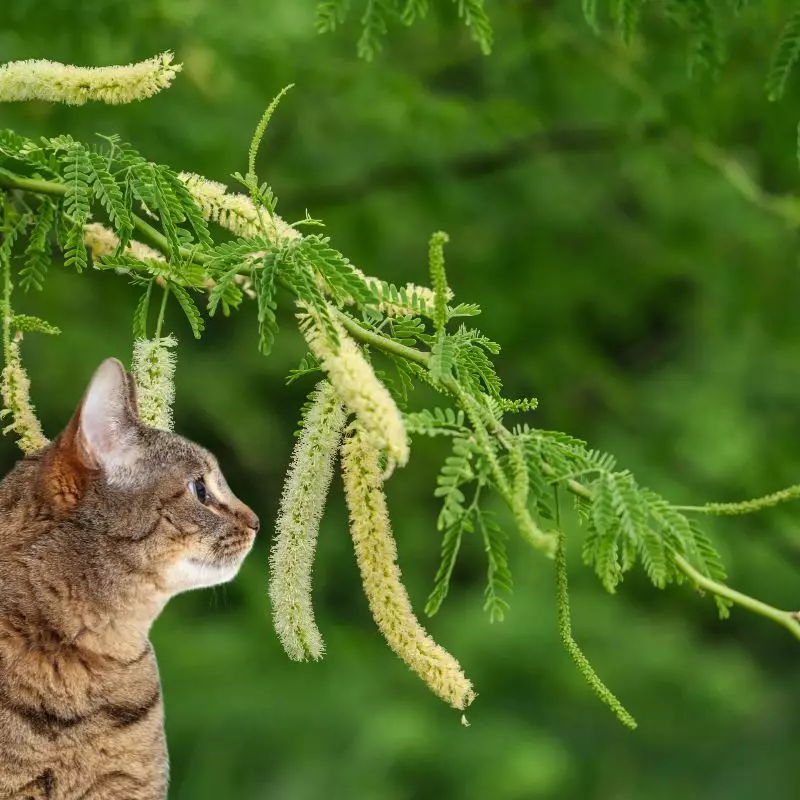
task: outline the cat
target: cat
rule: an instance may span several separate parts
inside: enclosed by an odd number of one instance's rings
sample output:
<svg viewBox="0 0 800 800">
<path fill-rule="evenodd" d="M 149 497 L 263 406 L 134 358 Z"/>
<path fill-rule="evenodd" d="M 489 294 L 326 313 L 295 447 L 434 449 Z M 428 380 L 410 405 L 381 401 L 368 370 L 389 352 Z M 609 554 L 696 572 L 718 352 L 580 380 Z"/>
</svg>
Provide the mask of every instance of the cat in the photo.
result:
<svg viewBox="0 0 800 800">
<path fill-rule="evenodd" d="M 0 484 L 0 800 L 165 800 L 168 776 L 161 691 L 156 662 L 147 634 L 151 625 L 172 595 L 232 580 L 252 546 L 259 526 L 258 517 L 231 493 L 211 453 L 174 433 L 147 427 L 139 421 L 135 381 L 118 360 L 108 359 L 97 369 L 71 422 L 54 442 L 18 463 Z"/>
</svg>

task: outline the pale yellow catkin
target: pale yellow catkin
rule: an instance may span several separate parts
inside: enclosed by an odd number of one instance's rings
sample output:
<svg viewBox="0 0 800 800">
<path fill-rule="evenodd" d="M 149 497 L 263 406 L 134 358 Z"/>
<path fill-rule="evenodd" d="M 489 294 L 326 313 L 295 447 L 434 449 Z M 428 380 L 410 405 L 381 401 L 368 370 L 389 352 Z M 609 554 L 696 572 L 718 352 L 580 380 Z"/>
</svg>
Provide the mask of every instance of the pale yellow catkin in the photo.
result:
<svg viewBox="0 0 800 800">
<path fill-rule="evenodd" d="M 170 86 L 182 65 L 173 63 L 173 53 L 166 52 L 141 62 L 124 66 L 82 67 L 44 60 L 31 60 L 11 62 L 0 65 L 0 102 L 28 101 L 35 100 L 80 105 L 90 101 L 97 101 L 109 104 L 123 104 L 147 98 Z"/>
<path fill-rule="evenodd" d="M 112 255 L 116 250 L 119 244 L 119 240 L 116 234 L 111 230 L 99 223 L 88 223 L 83 230 L 83 237 L 85 245 L 90 249 L 93 260 L 106 255 Z M 162 253 L 136 240 L 131 240 L 125 250 L 125 254 L 144 261 L 151 260 L 164 261 L 166 260 Z"/>
<path fill-rule="evenodd" d="M 36 452 L 46 446 L 49 442 L 43 432 L 30 399 L 30 382 L 26 371 L 22 363 L 19 343 L 20 333 L 17 338 L 11 341 L 6 354 L 6 363 L 3 369 L 0 386 L 4 407 L 2 413 L 3 417 L 10 416 L 11 422 L 4 427 L 4 432 L 14 432 L 18 437 L 18 446 L 27 455 Z"/>
<path fill-rule="evenodd" d="M 339 338 L 338 350 L 334 348 L 322 328 L 319 319 L 313 310 L 304 307 L 304 312 L 298 315 L 301 329 L 312 353 L 320 362 L 334 388 L 350 411 L 354 413 L 362 425 L 366 435 L 377 449 L 386 451 L 391 460 L 402 467 L 407 463 L 409 456 L 408 439 L 402 415 L 388 390 L 379 380 L 358 346 L 337 321 L 332 319 Z"/>
<path fill-rule="evenodd" d="M 207 221 L 212 221 L 242 237 L 258 236 L 265 232 L 272 243 L 277 244 L 294 239 L 300 238 L 300 234 L 280 217 L 271 213 L 265 208 L 257 208 L 249 196 L 239 193 L 229 193 L 225 185 L 208 179 L 193 173 L 181 172 L 178 176 L 185 184 Z"/>
<path fill-rule="evenodd" d="M 397 551 L 390 524 L 379 464 L 379 453 L 359 425 L 355 423 L 349 429 L 342 446 L 342 469 L 352 537 L 364 589 L 372 615 L 390 647 L 428 686 L 435 694 L 456 709 L 464 710 L 476 697 L 471 683 L 466 677 L 456 659 L 434 641 L 421 625 L 414 614 L 397 562 Z"/>
<path fill-rule="evenodd" d="M 135 376 L 140 419 L 148 426 L 169 431 L 173 430 L 174 377 L 176 356 L 173 351 L 178 342 L 173 335 L 154 339 L 137 339 L 134 343 L 131 373 Z"/>
<path fill-rule="evenodd" d="M 344 407 L 330 383 L 322 380 L 315 389 L 312 404 L 305 417 L 286 478 L 277 519 L 276 534 L 271 548 L 269 593 L 273 612 L 274 627 L 287 654 L 294 660 L 320 659 L 324 652 L 324 642 L 315 622 L 312 601 L 312 571 L 320 522 L 333 473 L 333 464 L 346 418 Z"/>
</svg>

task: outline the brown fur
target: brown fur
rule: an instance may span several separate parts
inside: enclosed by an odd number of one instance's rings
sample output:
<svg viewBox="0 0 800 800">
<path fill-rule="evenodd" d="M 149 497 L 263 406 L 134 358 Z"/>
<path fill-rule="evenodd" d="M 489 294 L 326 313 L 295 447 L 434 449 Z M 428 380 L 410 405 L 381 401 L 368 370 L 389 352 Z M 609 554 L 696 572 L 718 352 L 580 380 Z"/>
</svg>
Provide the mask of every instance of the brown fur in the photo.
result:
<svg viewBox="0 0 800 800">
<path fill-rule="evenodd" d="M 211 454 L 177 435 L 144 427 L 135 416 L 135 385 L 116 360 L 101 365 L 72 421 L 60 437 L 44 450 L 19 462 L 0 484 L 0 798 L 20 800 L 162 800 L 166 797 L 167 769 L 161 694 L 155 657 L 148 639 L 149 628 L 169 598 L 180 591 L 230 580 L 251 547 L 259 523 L 254 513 L 231 494 Z M 210 499 L 202 504 L 187 486 L 201 477 L 207 485 Z"/>
</svg>

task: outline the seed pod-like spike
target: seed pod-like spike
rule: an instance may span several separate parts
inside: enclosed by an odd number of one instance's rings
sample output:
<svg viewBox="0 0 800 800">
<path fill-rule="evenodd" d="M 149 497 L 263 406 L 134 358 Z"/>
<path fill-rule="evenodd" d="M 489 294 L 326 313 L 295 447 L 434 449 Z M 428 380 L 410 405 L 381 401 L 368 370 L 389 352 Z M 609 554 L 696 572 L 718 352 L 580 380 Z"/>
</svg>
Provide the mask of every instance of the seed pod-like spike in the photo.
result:
<svg viewBox="0 0 800 800">
<path fill-rule="evenodd" d="M 350 512 L 351 533 L 364 588 L 373 617 L 392 650 L 442 699 L 456 709 L 464 710 L 476 697 L 471 683 L 465 676 L 457 660 L 434 641 L 421 625 L 415 616 L 398 567 L 396 547 L 389 520 L 379 462 L 379 453 L 357 422 L 350 427 L 342 447 L 342 466 L 347 504 Z"/>
<path fill-rule="evenodd" d="M 18 437 L 18 445 L 26 455 L 36 452 L 48 444 L 30 399 L 30 382 L 26 371 L 22 363 L 19 342 L 22 334 L 17 334 L 17 338 L 11 341 L 7 349 L 5 365 L 2 372 L 2 380 L 0 387 L 4 406 L 0 416 L 10 416 L 11 420 L 3 429 L 3 433 L 14 432 Z"/>
<path fill-rule="evenodd" d="M 173 63 L 173 53 L 166 52 L 147 60 L 125 66 L 81 67 L 44 60 L 31 60 L 11 62 L 0 66 L 0 102 L 37 100 L 75 105 L 81 105 L 89 101 L 98 101 L 109 104 L 123 104 L 147 98 L 170 86 L 181 66 Z"/>
<path fill-rule="evenodd" d="M 139 339 L 135 341 L 132 363 L 132 372 L 136 380 L 139 417 L 146 424 L 155 428 L 171 431 L 173 426 L 172 409 L 175 391 L 174 387 L 175 355 L 172 349 L 177 346 L 177 340 L 172 335 L 155 339 Z"/>
<path fill-rule="evenodd" d="M 344 408 L 333 388 L 327 381 L 321 381 L 314 392 L 312 404 L 304 419 L 301 434 L 294 449 L 291 465 L 287 474 L 277 520 L 277 530 L 270 554 L 270 581 L 269 590 L 275 628 L 286 652 L 294 660 L 320 659 L 325 651 L 322 637 L 315 623 L 312 602 L 312 572 L 319 526 L 332 476 L 334 460 L 346 419 Z"/>
<path fill-rule="evenodd" d="M 312 353 L 321 363 L 330 381 L 345 404 L 357 417 L 366 436 L 377 449 L 386 451 L 387 455 L 400 466 L 405 466 L 409 457 L 409 446 L 403 418 L 389 391 L 381 382 L 355 342 L 334 318 L 332 322 L 337 332 L 340 344 L 337 351 L 331 344 L 321 325 L 319 318 L 312 309 L 306 309 L 304 313 L 298 315 L 302 331 Z"/>
</svg>

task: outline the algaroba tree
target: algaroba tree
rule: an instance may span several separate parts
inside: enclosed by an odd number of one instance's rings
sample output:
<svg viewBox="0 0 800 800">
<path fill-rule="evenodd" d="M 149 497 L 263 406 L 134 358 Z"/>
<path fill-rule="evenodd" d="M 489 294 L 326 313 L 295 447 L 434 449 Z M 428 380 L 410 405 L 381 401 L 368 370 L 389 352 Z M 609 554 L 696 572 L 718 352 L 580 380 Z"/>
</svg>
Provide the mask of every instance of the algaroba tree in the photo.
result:
<svg viewBox="0 0 800 800">
<path fill-rule="evenodd" d="M 683 583 L 712 595 L 723 618 L 735 605 L 773 620 L 800 640 L 800 613 L 782 610 L 730 588 L 718 552 L 696 521 L 696 515 L 749 513 L 800 496 L 800 485 L 745 503 L 680 507 L 641 485 L 610 456 L 565 433 L 542 430 L 514 416 L 535 411 L 537 400 L 506 398 L 492 360 L 500 347 L 469 322 L 481 313 L 478 305 L 452 296 L 445 266 L 446 233 L 433 233 L 429 245 L 430 286 L 394 286 L 355 267 L 318 230 L 323 223 L 309 217 L 291 224 L 277 216 L 273 190 L 256 174 L 257 151 L 284 89 L 263 114 L 251 143 L 245 173 L 233 175 L 242 191 L 152 162 L 112 133 L 85 144 L 67 135 L 36 139 L 0 130 L 0 187 L 3 193 L 0 254 L 4 365 L 1 388 L 7 425 L 26 454 L 47 444 L 32 405 L 20 348 L 25 333 L 58 334 L 58 330 L 41 318 L 15 313 L 15 293 L 40 290 L 58 253 L 67 268 L 108 270 L 127 280 L 140 295 L 133 312 L 132 369 L 139 385 L 141 418 L 150 425 L 170 429 L 177 339 L 165 330 L 165 309 L 170 302 L 179 304 L 195 337 L 201 338 L 207 317 L 255 308 L 255 344 L 269 356 L 278 327 L 278 308 L 292 309 L 309 351 L 289 380 L 314 378 L 283 494 L 270 559 L 270 594 L 275 628 L 288 655 L 294 660 L 319 659 L 325 650 L 311 604 L 313 560 L 319 524 L 338 455 L 341 464 L 354 548 L 370 610 L 388 644 L 436 694 L 456 709 L 465 710 L 476 694 L 455 658 L 430 638 L 417 619 L 401 579 L 384 490 L 394 470 L 409 463 L 414 436 L 441 437 L 451 445 L 434 490 L 443 504 L 435 524 L 442 536 L 441 562 L 425 611 L 433 616 L 444 602 L 464 534 L 478 535 L 488 556 L 484 609 L 493 621 L 503 620 L 512 584 L 504 531 L 487 505 L 493 494 L 508 507 L 515 528 L 536 556 L 553 561 L 561 641 L 590 685 L 626 726 L 636 722 L 596 674 L 572 637 L 562 515 L 570 498 L 583 532 L 583 560 L 613 593 L 627 572 L 639 564 L 656 588 Z M 127 103 L 149 97 L 171 85 L 181 68 L 167 52 L 133 66 L 88 68 L 42 61 L 14 62 L 0 67 L 0 101 Z M 427 2 L 367 4 L 359 52 L 371 58 L 392 14 L 407 24 L 425 13 Z M 769 93 L 777 99 L 800 52 L 800 26 L 795 15 L 778 44 L 769 81 Z M 714 59 L 716 35 L 699 0 L 688 7 L 694 58 Z M 481 2 L 461 0 L 457 7 L 484 52 L 491 48 L 491 31 Z M 617 5 L 616 22 L 625 39 L 633 35 L 639 9 L 635 3 Z M 332 29 L 341 19 L 346 3 L 321 3 L 320 29 Z M 442 395 L 442 406 L 418 409 L 412 393 L 422 383 Z M 596 3 L 583 3 L 590 25 L 599 27 Z"/>
</svg>

